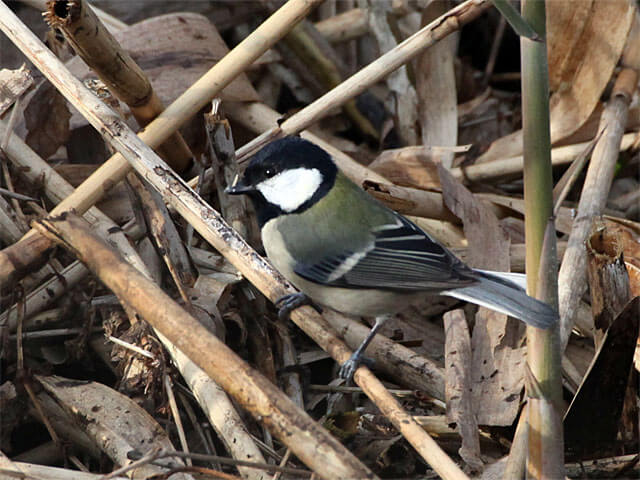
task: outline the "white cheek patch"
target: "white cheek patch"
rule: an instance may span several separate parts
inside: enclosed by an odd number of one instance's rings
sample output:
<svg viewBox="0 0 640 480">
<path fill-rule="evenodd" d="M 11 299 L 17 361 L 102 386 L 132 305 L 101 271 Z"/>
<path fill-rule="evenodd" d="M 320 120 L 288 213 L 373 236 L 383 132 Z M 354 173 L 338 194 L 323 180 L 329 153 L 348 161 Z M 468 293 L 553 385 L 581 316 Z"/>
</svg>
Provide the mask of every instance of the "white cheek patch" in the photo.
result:
<svg viewBox="0 0 640 480">
<path fill-rule="evenodd" d="M 295 210 L 311 198 L 317 190 L 322 182 L 322 175 L 318 169 L 294 168 L 280 173 L 271 178 L 264 180 L 256 186 L 257 190 L 264 196 L 267 201 L 277 206 L 285 212 L 291 212 Z"/>
</svg>

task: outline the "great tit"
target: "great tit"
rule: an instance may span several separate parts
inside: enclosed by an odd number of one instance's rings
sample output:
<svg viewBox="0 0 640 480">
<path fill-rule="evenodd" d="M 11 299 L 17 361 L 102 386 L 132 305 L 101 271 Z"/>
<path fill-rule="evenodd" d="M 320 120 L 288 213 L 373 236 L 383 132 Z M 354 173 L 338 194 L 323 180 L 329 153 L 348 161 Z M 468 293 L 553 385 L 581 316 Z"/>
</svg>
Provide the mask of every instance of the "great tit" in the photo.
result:
<svg viewBox="0 0 640 480">
<path fill-rule="evenodd" d="M 285 296 L 276 303 L 285 315 L 308 301 L 351 315 L 375 317 L 375 324 L 367 337 L 340 370 L 340 376 L 351 378 L 362 359 L 362 354 L 386 318 L 408 306 L 414 298 L 425 295 L 446 295 L 477 304 L 517 318 L 534 327 L 547 329 L 557 321 L 558 315 L 550 306 L 527 295 L 521 285 L 524 275 L 476 270 L 469 267 L 412 222 L 382 204 L 365 192 L 340 172 L 328 153 L 314 144 L 297 137 L 287 137 L 272 142 L 253 156 L 242 177 L 226 191 L 230 194 L 247 194 L 254 204 L 265 250 L 270 261 L 303 294 Z"/>
</svg>

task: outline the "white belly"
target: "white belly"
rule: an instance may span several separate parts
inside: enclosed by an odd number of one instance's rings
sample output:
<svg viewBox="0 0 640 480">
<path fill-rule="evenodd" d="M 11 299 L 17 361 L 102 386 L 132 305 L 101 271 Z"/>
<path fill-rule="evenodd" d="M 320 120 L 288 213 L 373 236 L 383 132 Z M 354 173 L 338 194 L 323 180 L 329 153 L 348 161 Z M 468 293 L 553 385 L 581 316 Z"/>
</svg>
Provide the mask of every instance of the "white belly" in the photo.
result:
<svg viewBox="0 0 640 480">
<path fill-rule="evenodd" d="M 293 271 L 296 261 L 290 256 L 286 250 L 280 233 L 275 226 L 275 221 L 271 220 L 262 228 L 262 239 L 268 258 L 276 269 L 295 286 L 319 305 L 350 315 L 365 316 L 376 316 L 384 314 L 392 314 L 400 311 L 409 306 L 412 300 L 426 294 L 422 292 L 405 294 L 368 289 L 350 289 L 324 286 L 307 280 L 299 276 Z"/>
</svg>

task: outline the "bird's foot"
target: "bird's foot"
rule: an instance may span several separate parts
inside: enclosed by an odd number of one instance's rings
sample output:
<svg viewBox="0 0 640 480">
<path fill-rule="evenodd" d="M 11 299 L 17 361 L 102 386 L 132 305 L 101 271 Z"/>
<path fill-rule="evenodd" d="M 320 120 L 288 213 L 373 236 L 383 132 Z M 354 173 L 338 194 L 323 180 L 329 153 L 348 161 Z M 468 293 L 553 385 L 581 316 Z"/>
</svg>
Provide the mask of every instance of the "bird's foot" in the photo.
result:
<svg viewBox="0 0 640 480">
<path fill-rule="evenodd" d="M 312 306 L 318 313 L 322 313 L 322 309 L 313 303 L 311 299 L 305 294 L 300 292 L 285 295 L 276 300 L 275 305 L 278 310 L 278 317 L 284 321 L 288 320 L 291 312 L 301 306 L 308 305 Z"/>
<path fill-rule="evenodd" d="M 362 365 L 366 366 L 370 368 L 374 365 L 374 360 L 370 358 L 366 357 L 360 352 L 355 352 L 340 368 L 338 374 L 339 376 L 347 381 L 347 383 L 351 382 L 355 373 L 358 368 Z"/>
</svg>

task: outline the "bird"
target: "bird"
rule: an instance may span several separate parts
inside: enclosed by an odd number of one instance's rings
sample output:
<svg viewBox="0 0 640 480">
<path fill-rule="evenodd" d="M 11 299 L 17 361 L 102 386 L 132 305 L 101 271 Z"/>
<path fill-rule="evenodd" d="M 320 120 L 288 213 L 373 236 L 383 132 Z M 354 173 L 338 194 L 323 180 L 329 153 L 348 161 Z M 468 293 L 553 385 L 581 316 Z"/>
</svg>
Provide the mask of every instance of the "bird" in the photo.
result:
<svg viewBox="0 0 640 480">
<path fill-rule="evenodd" d="M 296 136 L 287 136 L 270 143 L 252 156 L 246 169 L 226 191 L 233 195 L 247 195 L 254 206 L 264 248 L 270 263 L 301 292 L 283 296 L 275 302 L 281 318 L 287 318 L 292 310 L 306 304 L 314 304 L 353 316 L 375 317 L 375 322 L 367 337 L 340 368 L 339 375 L 349 381 L 363 360 L 365 350 L 386 319 L 404 309 L 419 297 L 438 295 L 448 296 L 489 308 L 516 318 L 536 328 L 548 329 L 558 321 L 558 315 L 552 307 L 525 294 L 523 274 L 477 270 L 468 266 L 426 232 L 400 214 L 387 207 L 365 192 L 340 171 L 329 153 L 313 143 Z"/>
</svg>

